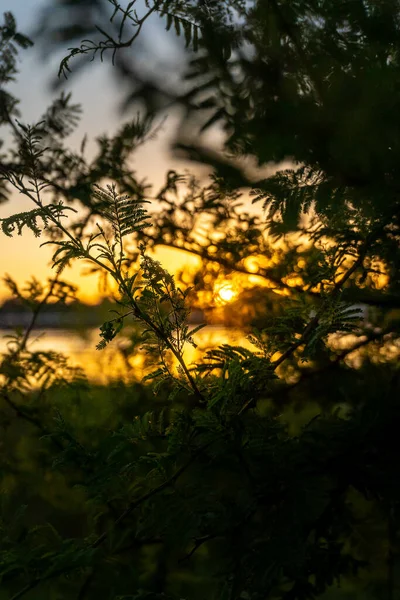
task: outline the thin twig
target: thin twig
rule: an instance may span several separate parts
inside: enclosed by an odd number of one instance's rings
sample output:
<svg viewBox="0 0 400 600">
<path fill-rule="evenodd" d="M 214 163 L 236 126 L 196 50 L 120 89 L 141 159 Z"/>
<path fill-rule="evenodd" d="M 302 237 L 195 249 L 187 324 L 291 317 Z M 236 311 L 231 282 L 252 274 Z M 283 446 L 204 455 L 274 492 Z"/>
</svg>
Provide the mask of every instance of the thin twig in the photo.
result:
<svg viewBox="0 0 400 600">
<path fill-rule="evenodd" d="M 179 559 L 179 564 L 180 564 L 190 559 L 199 548 L 204 544 L 208 542 L 221 536 L 222 538 L 222 534 L 209 534 L 197 539 L 193 541 L 195 542 L 194 543 L 193 547 L 186 555 Z"/>
<path fill-rule="evenodd" d="M 90 573 L 89 573 L 79 591 L 79 593 L 77 597 L 77 600 L 82 600 L 84 599 L 95 576 L 95 571 L 93 568 Z"/>
<path fill-rule="evenodd" d="M 380 332 L 371 334 L 368 337 L 362 336 L 364 339 L 359 340 L 352 346 L 343 350 L 338 354 L 336 354 L 333 360 L 318 369 L 303 371 L 299 379 L 291 384 L 287 384 L 283 389 L 279 389 L 279 394 L 291 391 L 294 388 L 301 384 L 308 379 L 319 375 L 338 366 L 348 355 L 355 351 L 360 349 L 365 346 L 384 337 L 393 333 L 389 328 Z"/>
<path fill-rule="evenodd" d="M 192 455 L 190 459 L 174 472 L 172 476 L 158 486 L 150 490 L 131 503 L 124 511 L 114 522 L 113 527 L 117 527 L 138 507 L 144 502 L 162 491 L 173 484 L 193 463 L 196 459 L 207 447 L 213 443 L 213 441 L 209 442 Z M 92 548 L 97 548 L 107 539 L 109 532 L 105 530 L 91 545 Z"/>
<path fill-rule="evenodd" d="M 299 339 L 295 342 L 276 360 L 272 364 L 272 370 L 275 370 L 294 353 L 297 348 L 307 342 L 311 334 L 318 327 L 319 322 L 325 311 L 325 306 L 322 306 L 315 316 L 308 323 Z M 334 297 L 337 296 L 345 282 L 349 279 L 354 272 L 361 266 L 365 256 L 366 249 L 364 248 L 357 259 L 342 277 L 335 284 L 330 297 Z"/>
</svg>

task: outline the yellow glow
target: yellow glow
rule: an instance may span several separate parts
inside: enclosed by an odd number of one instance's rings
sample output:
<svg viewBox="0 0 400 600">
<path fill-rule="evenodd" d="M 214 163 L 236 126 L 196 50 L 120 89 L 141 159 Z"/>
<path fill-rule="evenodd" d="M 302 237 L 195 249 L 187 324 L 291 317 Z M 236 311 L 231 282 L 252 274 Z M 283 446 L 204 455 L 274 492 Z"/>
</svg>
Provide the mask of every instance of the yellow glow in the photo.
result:
<svg viewBox="0 0 400 600">
<path fill-rule="evenodd" d="M 290 296 L 290 291 L 287 289 L 278 289 L 274 288 L 276 289 L 272 289 L 272 293 L 273 292 L 278 295 L 285 296 Z"/>
<path fill-rule="evenodd" d="M 298 260 L 297 265 L 300 269 L 304 269 L 306 265 L 306 261 L 302 258 Z"/>
<path fill-rule="evenodd" d="M 231 286 L 228 285 L 223 287 L 219 290 L 219 295 L 221 299 L 227 302 L 231 302 L 236 295 L 236 293 L 235 292 Z"/>
<path fill-rule="evenodd" d="M 250 256 L 245 259 L 244 264 L 247 271 L 254 274 L 258 272 L 259 268 L 259 262 L 255 256 Z"/>
<path fill-rule="evenodd" d="M 304 284 L 304 283 L 303 279 L 299 276 L 290 276 L 285 279 L 285 283 L 290 287 L 299 287 Z"/>
<path fill-rule="evenodd" d="M 27 280 L 33 275 L 41 282 L 46 282 L 49 277 L 54 277 L 55 271 L 51 267 L 51 259 L 54 249 L 47 246 L 40 247 L 43 238 L 35 238 L 30 232 L 26 232 L 22 237 L 17 236 L 10 238 L 0 234 L 0 252 L 6 259 L 0 270 L 0 304 L 11 294 L 2 281 L 5 273 L 9 273 L 19 286 L 23 288 Z M 78 286 L 78 298 L 82 301 L 89 304 L 96 304 L 103 298 L 104 292 L 99 284 L 99 277 L 94 274 L 88 275 L 90 263 L 83 261 L 77 261 L 70 267 L 64 270 L 61 279 Z M 158 247 L 152 255 L 157 260 L 168 270 L 173 274 L 184 268 L 189 271 L 200 267 L 202 259 L 182 251 L 165 247 Z"/>
<path fill-rule="evenodd" d="M 388 285 L 390 280 L 389 276 L 386 274 L 383 273 L 375 275 L 374 280 L 375 286 L 378 290 L 382 289 Z"/>
<path fill-rule="evenodd" d="M 214 289 L 214 292 L 217 303 L 222 304 L 226 304 L 235 300 L 238 295 L 238 291 L 232 283 L 228 282 L 225 282 L 221 284 L 217 284 Z"/>
</svg>

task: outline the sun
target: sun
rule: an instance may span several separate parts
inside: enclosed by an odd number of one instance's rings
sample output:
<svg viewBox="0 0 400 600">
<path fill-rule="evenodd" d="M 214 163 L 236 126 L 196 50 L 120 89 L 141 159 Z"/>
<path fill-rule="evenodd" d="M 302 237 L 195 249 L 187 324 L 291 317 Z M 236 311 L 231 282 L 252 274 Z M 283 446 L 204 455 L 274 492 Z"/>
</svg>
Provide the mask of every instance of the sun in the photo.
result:
<svg viewBox="0 0 400 600">
<path fill-rule="evenodd" d="M 235 300 L 238 295 L 238 292 L 234 285 L 228 282 L 226 282 L 216 286 L 214 289 L 215 298 L 218 304 L 226 304 Z"/>
</svg>

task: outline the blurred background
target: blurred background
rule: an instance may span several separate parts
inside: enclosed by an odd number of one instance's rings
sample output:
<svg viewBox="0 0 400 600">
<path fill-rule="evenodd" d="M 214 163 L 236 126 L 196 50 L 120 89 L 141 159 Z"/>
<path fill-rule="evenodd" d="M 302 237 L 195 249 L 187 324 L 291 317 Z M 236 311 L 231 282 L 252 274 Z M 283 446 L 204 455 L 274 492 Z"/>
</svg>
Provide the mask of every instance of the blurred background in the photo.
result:
<svg viewBox="0 0 400 600">
<path fill-rule="evenodd" d="M 208 349 L 225 344 L 255 349 L 247 336 L 253 329 L 266 330 L 276 318 L 293 314 L 288 299 L 300 300 L 308 319 L 318 305 L 321 279 L 326 256 L 301 229 L 307 218 L 299 221 L 295 237 L 278 230 L 279 241 L 268 230 L 261 202 L 252 205 L 249 182 L 289 166 L 285 143 L 272 133 L 261 153 L 277 156 L 273 165 L 266 159 L 261 169 L 251 161 L 241 163 L 247 179 L 212 155 L 223 145 L 224 133 L 216 122 L 201 137 L 209 153 L 206 161 L 194 152 L 181 152 L 175 142 L 179 138 L 196 147 L 195 127 L 184 130 L 185 107 L 172 102 L 169 93 L 186 87 L 180 78 L 191 56 L 182 39 L 158 15 L 152 14 L 132 48 L 121 50 L 113 67 L 107 54 L 102 62 L 82 55 L 71 60 L 68 79 L 58 75 L 61 62 L 71 47 L 97 34 L 93 24 L 109 22 L 110 4 L 104 0 L 0 0 L 0 12 L 12 11 L 20 31 L 31 37 L 35 45 L 19 52 L 15 80 L 7 84 L 7 91 L 19 100 L 19 120 L 27 125 L 37 123 L 63 91 L 65 103 L 81 105 L 80 121 L 59 141 L 68 149 L 59 162 L 54 151 L 55 177 L 68 190 L 65 196 L 77 209 L 75 232 L 87 234 L 87 210 L 95 220 L 98 216 L 90 199 L 90 180 L 79 160 L 89 166 L 94 180 L 113 179 L 136 197 L 147 200 L 153 221 L 152 231 L 138 235 L 126 252 L 135 265 L 138 241 L 146 241 L 151 255 L 172 273 L 183 290 L 189 288 L 190 329 L 204 322 L 206 326 L 194 336 L 198 348 L 188 347 L 184 358 L 189 365 Z M 78 537 L 97 520 L 80 489 L 53 469 L 50 451 L 38 451 L 36 413 L 42 416 L 46 431 L 54 426 L 54 410 L 60 410 L 87 448 L 96 448 L 102 439 L 147 412 L 184 405 L 187 399 L 183 393 L 171 401 L 169 384 L 159 388 L 156 396 L 142 379 L 154 366 L 154 357 L 143 352 L 140 332 L 133 322 L 100 353 L 97 349 L 100 325 L 109 319 L 116 304 L 115 289 L 78 261 L 62 273 L 68 285 L 40 309 L 31 332 L 32 315 L 50 287 L 52 249 L 26 230 L 22 236 L 0 235 L 0 346 L 3 358 L 1 377 L 7 380 L 12 404 L 6 404 L 1 414 L 0 456 L 6 466 L 4 484 L 10 504 L 29 503 L 28 522 L 55 522 L 66 537 L 72 531 Z M 396 266 L 389 274 L 383 259 L 348 285 L 342 298 L 360 311 L 357 334 L 332 334 L 311 360 L 294 354 L 278 368 L 279 379 L 271 394 L 266 390 L 258 405 L 262 417 L 270 414 L 286 425 L 292 437 L 317 414 L 339 414 L 392 393 L 391 383 L 399 355 L 399 308 Z M 324 600 L 360 600 L 367 597 L 381 600 L 388 568 L 392 569 L 386 522 L 376 501 L 369 501 L 355 488 L 349 491 L 348 505 L 360 518 L 344 540 L 362 560 L 366 555 L 374 567 L 364 573 L 363 585 L 350 574 L 340 589 L 333 583 Z M 175 566 L 169 581 L 179 597 L 208 598 L 214 584 L 200 552 L 199 572 L 192 572 L 187 564 Z M 65 354 L 78 374 L 78 385 L 63 362 L 57 373 L 38 369 L 34 376 L 22 379 L 21 390 L 15 382 L 12 346 L 22 348 L 23 368 L 29 369 L 36 352 L 50 364 L 60 359 L 55 353 Z M 137 551 L 144 566 L 140 577 L 161 591 L 168 577 L 162 550 Z M 90 597 L 98 598 L 105 585 L 131 585 L 130 573 L 122 575 L 112 561 L 97 578 Z M 82 597 L 75 582 L 64 581 L 68 593 L 51 583 L 30 595 L 33 600 Z M 30 209 L 29 200 L 13 191 L 7 201 L 0 203 L 0 219 Z M 140 130 L 138 110 L 142 118 L 153 107 L 154 120 L 131 154 L 132 131 L 123 129 L 128 121 Z M 337 140 L 335 123 L 331 133 L 340 166 L 346 171 L 352 148 L 342 157 L 348 139 L 347 120 Z M 277 334 L 283 345 L 300 338 L 304 324 L 298 315 Z M 329 215 L 338 236 L 355 233 L 336 206 Z M 15 132 L 9 122 L 0 126 L 1 151 L 15 146 Z M 314 129 L 295 115 L 307 151 L 314 146 Z M 316 137 L 323 157 L 327 146 L 316 121 Z M 296 105 L 298 88 L 286 87 L 287 96 Z M 347 102 L 352 106 L 345 93 L 343 113 L 350 122 Z M 268 90 L 275 74 L 268 72 L 264 79 Z M 224 169 L 229 185 L 214 175 Z M 295 114 L 292 105 L 283 103 L 287 114 Z M 146 3 L 137 0 L 137 10 L 146 10 Z M 379 213 L 380 197 L 370 210 Z M 9 594 L 0 589 L 0 599 L 9 600 Z M 150 441 L 145 453 L 158 447 Z M 369 119 L 373 109 L 359 113 Z M 336 107 L 334 91 L 331 106 Z M 285 131 L 291 142 L 292 131 Z"/>
<path fill-rule="evenodd" d="M 94 62 L 86 69 L 78 70 L 67 80 L 58 76 L 60 62 L 71 44 L 55 34 L 51 43 L 51 33 L 64 27 L 70 37 L 68 18 L 75 15 L 60 3 L 47 0 L 20 0 L 12 4 L 3 0 L 0 4 L 1 11 L 12 10 L 19 29 L 34 40 L 34 46 L 21 52 L 18 58 L 18 76 L 7 88 L 20 102 L 21 123 L 30 124 L 38 122 L 49 104 L 63 91 L 72 94 L 72 101 L 82 106 L 80 126 L 67 138 L 67 145 L 76 151 L 86 137 L 85 155 L 88 160 L 95 154 L 95 139 L 105 134 L 112 135 L 124 121 L 137 112 L 139 105 L 126 103 L 130 90 L 129 77 L 119 77 L 109 60 Z M 64 279 L 77 287 L 77 300 L 73 305 L 46 307 L 39 317 L 37 324 L 38 333 L 34 348 L 52 348 L 65 353 L 75 362 L 85 366 L 86 373 L 93 381 L 103 382 L 126 375 L 126 363 L 112 345 L 100 358 L 95 349 L 99 324 L 108 318 L 112 303 L 99 284 L 97 275 L 90 275 L 82 264 L 76 263 L 64 271 Z M 262 278 L 252 275 L 240 277 L 231 273 L 228 277 L 215 264 L 207 281 L 208 294 L 195 304 L 192 319 L 194 325 L 206 319 L 204 308 L 208 309 L 209 327 L 201 333 L 198 341 L 202 349 L 230 341 L 247 344 L 238 310 L 253 314 L 251 293 L 247 292 L 246 307 L 236 302 L 242 290 L 265 284 Z M 133 169 L 140 180 L 157 188 L 162 186 L 167 172 L 173 170 L 194 174 L 207 185 L 210 168 L 181 158 L 171 152 L 171 144 L 179 123 L 179 111 L 176 107 L 159 113 L 154 124 L 158 134 L 136 150 L 133 160 Z M 187 62 L 181 40 L 165 31 L 165 23 L 157 16 L 152 16 L 146 24 L 146 32 L 135 44 L 135 68 L 150 73 L 155 77 L 179 78 L 179 72 Z M 41 246 L 43 240 L 26 231 L 23 236 L 0 236 L 1 276 L 11 274 L 14 281 L 21 286 L 32 276 L 42 283 L 52 274 L 51 267 L 52 249 L 48 246 Z M 0 350 L 5 350 L 8 334 L 12 329 L 29 323 L 30 311 L 11 299 L 7 285 L 0 279 L 0 326 L 4 333 L 0 342 Z M 163 266 L 182 279 L 190 279 L 203 263 L 198 256 L 165 246 L 154 248 L 153 255 Z M 29 199 L 13 191 L 9 201 L 0 206 L 0 218 L 30 209 Z M 211 145 L 217 147 L 223 135 L 217 126 L 205 137 Z M 11 129 L 4 126 L 0 128 L 0 136 L 6 147 L 13 142 Z M 143 374 L 136 359 L 135 376 L 140 379 Z M 245 206 L 251 208 L 251 199 L 244 195 Z M 42 27 L 47 27 L 47 37 L 42 38 Z M 260 215 L 260 207 L 251 211 Z M 254 304 L 260 303 L 260 299 L 255 297 Z"/>
</svg>

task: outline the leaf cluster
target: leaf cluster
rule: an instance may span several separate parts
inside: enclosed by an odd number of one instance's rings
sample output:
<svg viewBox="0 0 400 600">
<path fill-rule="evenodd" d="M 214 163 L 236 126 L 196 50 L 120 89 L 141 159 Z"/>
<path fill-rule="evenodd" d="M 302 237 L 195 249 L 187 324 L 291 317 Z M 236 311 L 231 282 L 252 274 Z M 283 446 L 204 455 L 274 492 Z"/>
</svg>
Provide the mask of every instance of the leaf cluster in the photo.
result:
<svg viewBox="0 0 400 600">
<path fill-rule="evenodd" d="M 378 68 L 386 92 L 396 60 L 397 12 L 386 3 L 306 3 L 298 1 L 286 6 L 279 2 L 170 2 L 147 3 L 142 17 L 131 1 L 125 9 L 113 0 L 112 35 L 100 25 L 103 41 L 82 43 L 63 63 L 75 55 L 114 52 L 131 45 L 147 19 L 156 12 L 194 45 L 195 28 L 201 29 L 200 51 L 192 66 L 195 77 L 208 77 L 203 87 L 180 99 L 190 113 L 217 108 L 207 125 L 223 114 L 228 132 L 227 148 L 239 154 L 253 153 L 259 164 L 293 155 L 297 167 L 280 171 L 250 186 L 269 212 L 267 218 L 249 215 L 239 204 L 240 186 L 248 180 L 238 167 L 216 155 L 207 155 L 216 173 L 207 187 L 172 170 L 155 198 L 163 210 L 150 217 L 143 206 L 149 188 L 135 178 L 128 164 L 133 146 L 150 136 L 149 120 L 128 122 L 115 136 L 98 139 L 98 153 L 92 162 L 63 148 L 63 138 L 76 124 L 77 111 L 66 96 L 52 107 L 40 127 L 22 127 L 4 170 L 5 179 L 34 203 L 34 211 L 2 220 L 5 234 L 20 233 L 25 226 L 39 234 L 41 221 L 49 242 L 57 247 L 52 264 L 59 270 L 80 258 L 115 282 L 116 316 L 101 326 L 99 350 L 119 335 L 129 320 L 140 326 L 141 343 L 155 366 L 141 387 L 131 391 L 124 415 L 119 413 L 119 392 L 112 389 L 114 410 L 101 421 L 99 404 L 91 421 L 82 409 L 92 401 L 89 392 L 68 405 L 60 388 L 74 395 L 82 377 L 56 352 L 32 352 L 29 345 L 39 309 L 50 300 L 66 301 L 74 291 L 55 277 L 46 289 L 34 280 L 23 292 L 9 279 L 13 292 L 32 309 L 32 325 L 13 337 L 2 363 L 1 400 L 9 414 L 0 423 L 7 430 L 16 414 L 30 432 L 19 443 L 36 443 L 28 464 L 37 468 L 36 479 L 58 481 L 59 497 L 48 500 L 51 525 L 42 526 L 35 515 L 35 490 L 7 489 L 13 475 L 32 484 L 16 447 L 0 458 L 2 488 L 17 507 L 2 510 L 0 550 L 0 584 L 15 600 L 35 590 L 81 598 L 187 598 L 311 600 L 357 575 L 368 579 L 375 554 L 360 546 L 357 527 L 379 542 L 389 591 L 397 542 L 400 495 L 398 480 L 399 374 L 396 362 L 381 356 L 398 343 L 398 317 L 383 320 L 380 303 L 375 323 L 362 323 L 350 293 L 374 290 L 372 276 L 386 274 L 392 297 L 398 298 L 398 224 L 394 161 L 383 170 L 380 152 L 389 141 L 395 149 L 396 126 L 375 150 L 370 143 L 359 152 L 370 109 L 380 106 L 377 95 L 362 103 L 359 73 L 365 71 L 372 82 Z M 244 262 L 255 255 L 264 259 L 257 273 L 290 297 L 249 336 L 250 347 L 225 344 L 206 352 L 190 366 L 185 357 L 186 344 L 196 345 L 197 330 L 188 326 L 190 289 L 180 289 L 174 278 L 148 251 L 163 242 L 184 249 L 228 271 L 249 273 Z M 353 117 L 346 85 L 360 99 L 363 118 L 347 145 L 344 130 Z M 66 221 L 65 205 L 78 201 L 87 209 L 83 219 Z M 343 352 L 332 345 L 332 334 L 357 336 Z M 376 356 L 358 353 L 360 371 L 343 361 L 364 348 L 377 348 Z M 380 514 L 372 526 L 361 518 L 365 504 Z M 375 23 L 385 20 L 391 61 Z M 80 513 L 67 521 L 75 525 L 75 536 L 63 525 L 73 506 Z M 150 381 L 155 395 L 148 407 L 141 405 Z M 291 393 L 299 395 L 302 412 L 296 421 Z M 311 415 L 309 390 L 316 391 L 317 414 Z M 26 496 L 28 516 L 16 504 Z M 135 26 L 131 38 L 124 37 L 127 23 Z M 368 168 L 376 157 L 376 174 L 370 177 Z M 269 234 L 277 235 L 281 248 L 274 246 Z M 327 375 L 338 382 L 327 390 Z M 184 24 L 190 16 L 194 20 L 187 33 Z M 290 275 L 301 279 L 292 290 Z M 216 99 L 201 97 L 211 88 Z M 383 205 L 380 184 L 389 197 Z M 299 239 L 284 240 L 289 231 Z M 115 185 L 104 182 L 112 174 Z"/>
</svg>

